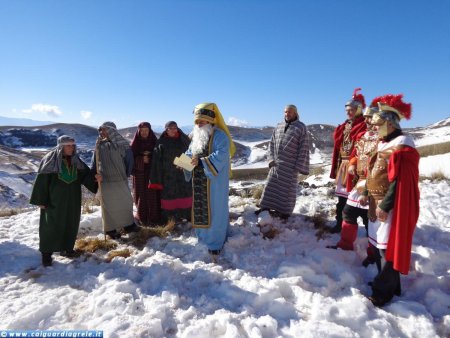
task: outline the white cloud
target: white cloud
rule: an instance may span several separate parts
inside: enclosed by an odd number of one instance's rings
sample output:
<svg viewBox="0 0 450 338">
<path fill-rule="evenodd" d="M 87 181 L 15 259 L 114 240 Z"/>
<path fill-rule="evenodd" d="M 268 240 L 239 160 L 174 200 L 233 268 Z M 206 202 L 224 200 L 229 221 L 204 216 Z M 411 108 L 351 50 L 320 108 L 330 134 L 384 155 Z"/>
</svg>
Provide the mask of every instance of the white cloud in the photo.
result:
<svg viewBox="0 0 450 338">
<path fill-rule="evenodd" d="M 244 127 L 248 127 L 249 125 L 249 123 L 247 121 L 238 119 L 238 118 L 233 117 L 229 117 L 228 122 L 227 124 L 231 126 Z"/>
<path fill-rule="evenodd" d="M 35 104 L 32 104 L 31 109 L 22 110 L 24 111 L 22 112 L 29 113 L 40 113 L 45 114 L 51 117 L 58 117 L 62 115 L 63 113 L 59 108 L 58 106 L 51 105 L 39 103 Z"/>
<path fill-rule="evenodd" d="M 81 111 L 80 113 L 83 119 L 87 120 L 91 118 L 92 114 L 92 112 L 90 111 Z"/>
</svg>

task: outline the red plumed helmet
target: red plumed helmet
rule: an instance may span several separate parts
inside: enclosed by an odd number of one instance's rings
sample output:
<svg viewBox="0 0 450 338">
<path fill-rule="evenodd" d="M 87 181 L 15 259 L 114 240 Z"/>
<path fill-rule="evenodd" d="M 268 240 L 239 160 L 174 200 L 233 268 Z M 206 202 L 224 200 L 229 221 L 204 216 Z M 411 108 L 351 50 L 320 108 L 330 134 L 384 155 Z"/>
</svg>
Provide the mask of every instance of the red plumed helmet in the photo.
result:
<svg viewBox="0 0 450 338">
<path fill-rule="evenodd" d="M 404 118 L 408 120 L 411 118 L 412 108 L 412 104 L 403 102 L 403 94 L 399 94 L 395 95 L 391 94 L 386 95 L 377 97 L 372 101 L 371 105 L 374 106 L 378 105 L 380 108 L 380 110 L 388 111 L 392 111 L 395 113 L 399 114 L 399 119 Z"/>
<path fill-rule="evenodd" d="M 356 88 L 353 93 L 352 100 L 360 102 L 362 104 L 362 108 L 363 110 L 366 106 L 365 99 L 363 95 L 357 92 L 361 91 L 361 88 Z"/>
</svg>

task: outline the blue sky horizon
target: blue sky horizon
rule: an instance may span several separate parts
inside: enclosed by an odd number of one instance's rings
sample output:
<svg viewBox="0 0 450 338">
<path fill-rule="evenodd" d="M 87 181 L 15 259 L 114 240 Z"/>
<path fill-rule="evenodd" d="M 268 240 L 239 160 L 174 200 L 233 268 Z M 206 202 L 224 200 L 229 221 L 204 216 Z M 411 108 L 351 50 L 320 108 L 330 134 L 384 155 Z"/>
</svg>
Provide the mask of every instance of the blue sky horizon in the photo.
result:
<svg viewBox="0 0 450 338">
<path fill-rule="evenodd" d="M 141 121 L 148 121 L 153 125 L 162 125 L 169 120 L 175 120 L 181 125 L 192 125 L 192 110 L 196 104 L 207 101 L 216 102 L 228 123 L 252 126 L 272 126 L 282 120 L 284 105 L 292 103 L 298 106 L 301 120 L 307 124 L 319 123 L 337 125 L 345 120 L 344 104 L 352 95 L 354 88 L 361 87 L 367 103 L 378 95 L 403 93 L 405 102 L 411 102 L 413 107 L 412 120 L 400 123 L 405 127 L 425 126 L 450 117 L 450 0 L 396 1 L 383 0 L 372 2 L 349 0 L 284 1 L 256 0 L 237 1 L 177 0 L 156 1 L 88 0 L 72 1 L 44 0 L 40 1 L 2 0 L 0 4 L 0 40 L 3 47 L 0 56 L 0 116 L 85 124 L 96 126 L 107 120 L 115 121 L 120 128 L 134 126 Z"/>
</svg>

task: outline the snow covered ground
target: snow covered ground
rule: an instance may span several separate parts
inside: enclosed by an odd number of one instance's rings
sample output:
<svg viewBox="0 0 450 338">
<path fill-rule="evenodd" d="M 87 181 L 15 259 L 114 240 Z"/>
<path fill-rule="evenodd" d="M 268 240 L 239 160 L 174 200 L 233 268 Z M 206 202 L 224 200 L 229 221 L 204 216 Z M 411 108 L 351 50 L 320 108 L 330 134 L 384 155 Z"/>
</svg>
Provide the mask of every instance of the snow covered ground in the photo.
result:
<svg viewBox="0 0 450 338">
<path fill-rule="evenodd" d="M 205 247 L 199 245 L 192 230 L 163 239 L 153 237 L 141 251 L 122 242 L 121 248 L 129 247 L 133 253 L 129 258 L 117 257 L 107 264 L 104 259 L 107 253 L 101 252 L 71 260 L 54 254 L 54 265 L 49 268 L 41 268 L 38 247 L 39 214 L 38 210 L 0 219 L 0 328 L 25 330 L 86 329 L 104 330 L 107 337 L 440 337 L 450 336 L 450 182 L 421 182 L 421 212 L 415 235 L 410 275 L 402 276 L 403 294 L 381 309 L 374 307 L 366 297 L 371 292 L 368 283 L 377 274 L 374 265 L 365 268 L 361 265 L 367 243 L 361 226 L 354 252 L 325 249 L 326 245 L 337 243 L 338 235 L 328 235 L 318 240 L 310 215 L 332 211 L 335 202 L 328 187 L 321 185 L 326 179 L 311 180 L 319 187 L 299 188 L 295 213 L 285 224 L 267 214 L 258 217 L 254 214 L 255 199 L 229 196 L 231 220 L 230 235 L 217 264 L 212 263 Z M 98 208 L 93 214 L 82 214 L 80 234 L 101 237 L 101 217 Z M 280 232 L 274 239 L 263 239 L 257 226 L 258 222 L 275 226 Z"/>
<path fill-rule="evenodd" d="M 419 164 L 419 171 L 421 176 L 430 177 L 434 174 L 438 173 L 442 173 L 445 177 L 450 178 L 450 152 L 445 154 L 437 155 L 425 157 L 421 158 Z"/>
</svg>

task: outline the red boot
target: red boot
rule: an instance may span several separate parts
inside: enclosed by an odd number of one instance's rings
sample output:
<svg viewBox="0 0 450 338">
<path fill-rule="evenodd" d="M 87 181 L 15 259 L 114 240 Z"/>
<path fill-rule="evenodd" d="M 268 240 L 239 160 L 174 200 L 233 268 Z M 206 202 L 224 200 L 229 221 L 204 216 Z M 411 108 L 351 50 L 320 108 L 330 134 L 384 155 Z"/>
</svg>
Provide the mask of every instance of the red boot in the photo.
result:
<svg viewBox="0 0 450 338">
<path fill-rule="evenodd" d="M 344 250 L 353 250 L 353 244 L 356 240 L 357 236 L 358 225 L 356 224 L 349 223 L 343 220 L 341 234 L 341 238 L 337 245 L 340 248 Z"/>
</svg>

